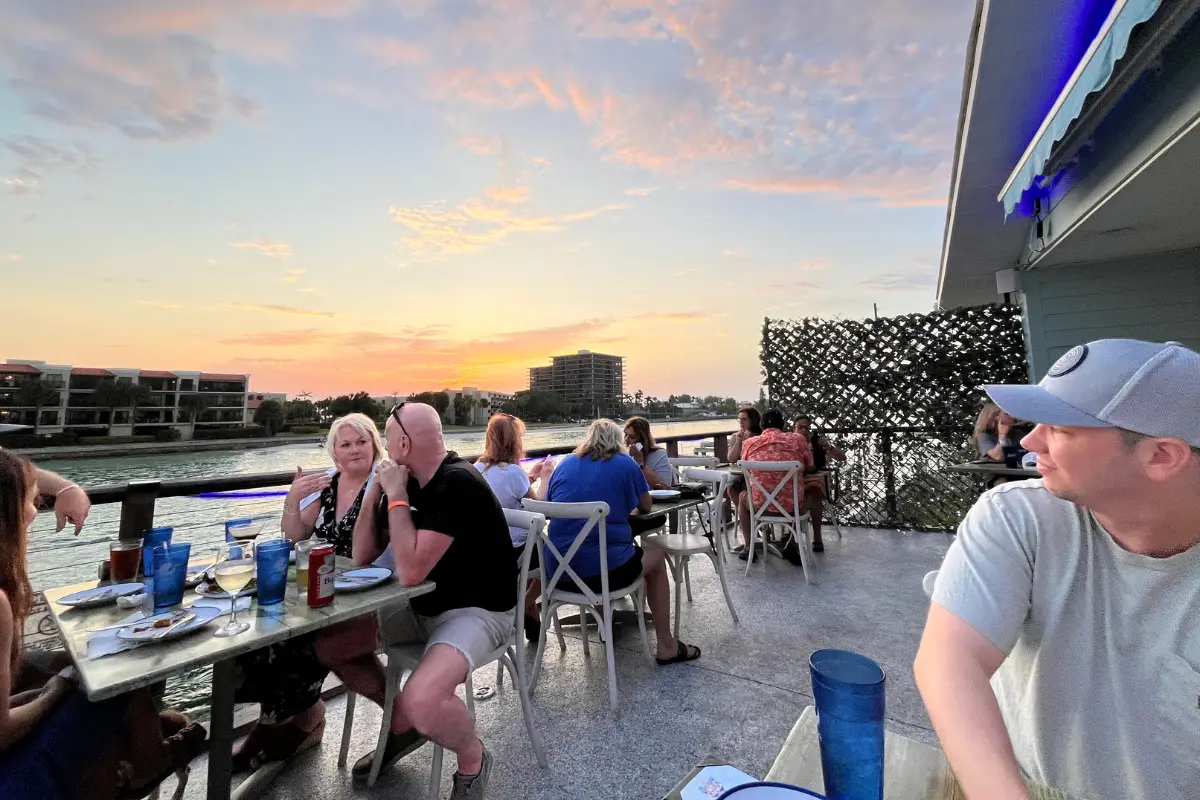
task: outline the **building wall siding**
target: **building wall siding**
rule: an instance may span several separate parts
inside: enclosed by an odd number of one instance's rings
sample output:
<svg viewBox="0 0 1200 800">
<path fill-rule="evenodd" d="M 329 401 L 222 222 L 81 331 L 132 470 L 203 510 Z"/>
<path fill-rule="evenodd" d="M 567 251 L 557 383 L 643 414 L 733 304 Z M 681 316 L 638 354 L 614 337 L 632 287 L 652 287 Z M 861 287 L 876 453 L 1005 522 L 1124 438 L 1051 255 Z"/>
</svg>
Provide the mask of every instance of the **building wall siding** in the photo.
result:
<svg viewBox="0 0 1200 800">
<path fill-rule="evenodd" d="M 1031 381 L 1039 380 L 1059 356 L 1077 344 L 1102 338 L 1131 338 L 1155 341 L 1176 340 L 1196 350 L 1200 350 L 1200 249 L 1102 262 L 1095 262 L 1028 271 L 1021 274 Z"/>
</svg>

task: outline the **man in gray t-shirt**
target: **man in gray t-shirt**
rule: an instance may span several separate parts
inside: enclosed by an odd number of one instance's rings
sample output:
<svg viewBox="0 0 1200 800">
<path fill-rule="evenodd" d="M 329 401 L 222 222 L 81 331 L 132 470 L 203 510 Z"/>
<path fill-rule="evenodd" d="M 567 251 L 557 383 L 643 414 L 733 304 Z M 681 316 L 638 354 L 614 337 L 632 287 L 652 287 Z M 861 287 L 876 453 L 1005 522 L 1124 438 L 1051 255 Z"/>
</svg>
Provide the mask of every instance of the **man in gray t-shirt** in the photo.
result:
<svg viewBox="0 0 1200 800">
<path fill-rule="evenodd" d="M 1021 443 L 1037 454 L 1042 480 L 1008 483 L 985 494 L 967 515 L 939 573 L 915 669 L 917 682 L 959 784 L 971 800 L 1027 799 L 1023 778 L 1093 800 L 1195 800 L 1200 797 L 1200 355 L 1179 345 L 1105 339 L 1075 348 L 1062 357 L 1037 386 L 986 386 L 993 400 L 1014 417 L 1040 423 Z"/>
</svg>

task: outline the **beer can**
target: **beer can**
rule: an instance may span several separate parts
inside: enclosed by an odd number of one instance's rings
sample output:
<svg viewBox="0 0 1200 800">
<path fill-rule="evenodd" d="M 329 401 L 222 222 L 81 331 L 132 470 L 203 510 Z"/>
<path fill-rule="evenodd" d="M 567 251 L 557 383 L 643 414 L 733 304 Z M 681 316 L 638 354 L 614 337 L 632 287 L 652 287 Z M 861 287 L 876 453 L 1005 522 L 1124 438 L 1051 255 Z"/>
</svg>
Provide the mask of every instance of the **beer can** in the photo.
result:
<svg viewBox="0 0 1200 800">
<path fill-rule="evenodd" d="M 309 554 L 309 566 L 307 596 L 307 604 L 311 607 L 318 607 L 328 605 L 333 601 L 335 577 L 335 551 L 332 544 L 313 547 Z"/>
</svg>

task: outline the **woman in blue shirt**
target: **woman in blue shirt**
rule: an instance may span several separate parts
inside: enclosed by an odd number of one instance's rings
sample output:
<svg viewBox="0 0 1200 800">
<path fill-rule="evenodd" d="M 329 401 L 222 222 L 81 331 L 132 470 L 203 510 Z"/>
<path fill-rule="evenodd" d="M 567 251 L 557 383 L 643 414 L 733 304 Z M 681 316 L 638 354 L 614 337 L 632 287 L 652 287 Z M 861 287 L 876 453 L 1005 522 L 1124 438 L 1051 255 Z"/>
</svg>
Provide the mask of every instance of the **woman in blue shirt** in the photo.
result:
<svg viewBox="0 0 1200 800">
<path fill-rule="evenodd" d="M 684 644 L 673 637 L 670 621 L 670 586 L 663 553 L 656 549 L 645 553 L 634 541 L 628 517 L 635 511 L 649 512 L 652 503 L 648 484 L 641 467 L 628 455 L 624 445 L 622 429 L 609 419 L 598 419 L 591 424 L 584 442 L 557 465 L 549 481 L 547 500 L 554 502 L 606 502 L 610 510 L 606 523 L 606 553 L 610 591 L 630 584 L 640 575 L 644 576 L 647 601 L 653 616 L 657 639 L 657 660 L 660 665 L 693 660 L 702 655 L 698 647 Z M 599 532 L 598 527 L 592 531 L 571 560 L 571 567 L 592 591 L 601 592 Z M 550 526 L 550 537 L 559 553 L 565 553 L 584 526 L 586 520 L 554 519 Z M 546 555 L 544 574 L 551 575 L 558 562 Z"/>
</svg>

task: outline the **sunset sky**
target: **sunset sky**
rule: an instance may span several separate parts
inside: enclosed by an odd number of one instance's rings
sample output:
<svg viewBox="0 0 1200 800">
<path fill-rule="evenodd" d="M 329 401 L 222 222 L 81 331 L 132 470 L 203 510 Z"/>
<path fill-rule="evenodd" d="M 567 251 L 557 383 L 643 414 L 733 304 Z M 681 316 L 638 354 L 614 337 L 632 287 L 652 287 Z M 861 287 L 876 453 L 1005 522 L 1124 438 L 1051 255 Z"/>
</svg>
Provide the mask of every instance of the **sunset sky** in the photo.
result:
<svg viewBox="0 0 1200 800">
<path fill-rule="evenodd" d="M 860 317 L 931 309 L 972 2 L 954 0 L 0 0 L 0 290 L 4 311 L 0 356 L 93 366 L 248 372 L 256 390 L 329 394 L 363 389 L 379 394 L 468 385 L 495 390 L 524 389 L 528 367 L 579 348 L 625 355 L 628 391 L 757 396 L 762 317 Z"/>
</svg>

